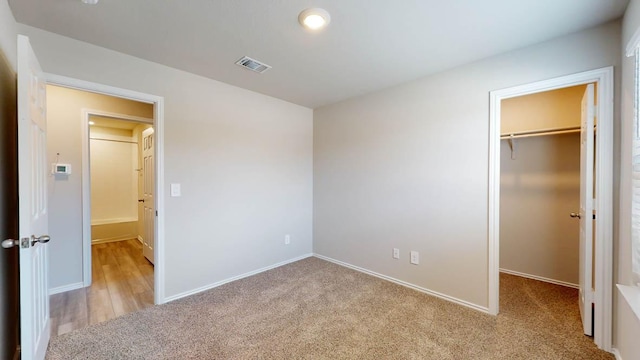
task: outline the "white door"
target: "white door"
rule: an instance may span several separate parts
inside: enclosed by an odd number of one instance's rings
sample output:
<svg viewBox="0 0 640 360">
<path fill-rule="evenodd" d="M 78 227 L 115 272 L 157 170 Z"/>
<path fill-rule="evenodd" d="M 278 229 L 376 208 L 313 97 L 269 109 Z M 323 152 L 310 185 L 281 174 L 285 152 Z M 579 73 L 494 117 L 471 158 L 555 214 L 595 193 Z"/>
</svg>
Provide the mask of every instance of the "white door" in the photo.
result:
<svg viewBox="0 0 640 360">
<path fill-rule="evenodd" d="M 593 285 L 593 208 L 594 186 L 593 180 L 594 172 L 594 120 L 595 115 L 594 106 L 594 85 L 589 83 L 582 100 L 581 143 L 581 159 L 580 170 L 581 174 L 580 187 L 580 211 L 578 215 L 580 223 L 580 249 L 579 282 L 579 304 L 583 325 L 584 333 L 593 337 L 593 300 L 594 296 Z"/>
<path fill-rule="evenodd" d="M 19 35 L 18 40 L 18 160 L 19 190 L 20 282 L 21 359 L 37 360 L 44 359 L 50 336 L 49 304 L 47 271 L 48 267 L 48 242 L 47 181 L 46 133 L 46 84 L 40 67 L 27 37 Z"/>
<path fill-rule="evenodd" d="M 154 263 L 154 246 L 155 208 L 154 191 L 155 181 L 154 158 L 154 131 L 152 127 L 143 131 L 142 136 L 143 150 L 142 148 L 143 158 L 142 168 L 143 178 L 143 222 L 144 226 L 143 237 L 143 255 L 152 263 Z"/>
</svg>

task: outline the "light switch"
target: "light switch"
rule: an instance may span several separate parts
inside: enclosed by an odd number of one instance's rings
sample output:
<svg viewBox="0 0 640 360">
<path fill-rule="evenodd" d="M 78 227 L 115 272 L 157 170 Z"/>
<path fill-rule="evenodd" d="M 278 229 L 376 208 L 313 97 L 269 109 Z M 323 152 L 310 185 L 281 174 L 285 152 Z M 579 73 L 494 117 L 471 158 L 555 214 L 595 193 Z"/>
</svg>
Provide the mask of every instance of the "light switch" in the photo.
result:
<svg viewBox="0 0 640 360">
<path fill-rule="evenodd" d="M 180 197 L 181 195 L 181 185 L 178 183 L 174 183 L 170 184 L 170 196 L 173 197 Z"/>
</svg>

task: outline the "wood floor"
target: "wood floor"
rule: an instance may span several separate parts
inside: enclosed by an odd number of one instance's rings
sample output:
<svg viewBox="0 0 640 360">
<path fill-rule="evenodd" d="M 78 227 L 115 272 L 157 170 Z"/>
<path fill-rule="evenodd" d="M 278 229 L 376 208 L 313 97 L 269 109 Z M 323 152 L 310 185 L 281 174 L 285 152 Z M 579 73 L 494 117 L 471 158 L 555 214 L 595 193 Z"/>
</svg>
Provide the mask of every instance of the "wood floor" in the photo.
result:
<svg viewBox="0 0 640 360">
<path fill-rule="evenodd" d="M 64 293 L 52 295 L 50 299 L 51 306 L 52 336 L 60 335 L 93 324 L 105 321 L 121 315 L 136 311 L 153 305 L 153 266 L 142 254 L 142 246 L 137 239 L 92 245 L 92 286 L 85 288 L 71 291 Z"/>
</svg>

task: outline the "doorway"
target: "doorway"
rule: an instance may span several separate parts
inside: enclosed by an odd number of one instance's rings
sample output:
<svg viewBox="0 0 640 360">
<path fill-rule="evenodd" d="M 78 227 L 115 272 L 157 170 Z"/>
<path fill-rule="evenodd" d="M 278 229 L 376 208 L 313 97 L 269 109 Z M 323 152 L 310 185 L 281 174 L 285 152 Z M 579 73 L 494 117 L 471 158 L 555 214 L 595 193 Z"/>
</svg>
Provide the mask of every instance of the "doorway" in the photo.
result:
<svg viewBox="0 0 640 360">
<path fill-rule="evenodd" d="M 154 185 L 155 194 L 161 195 L 165 180 L 164 175 L 164 98 L 159 96 L 149 94 L 111 86 L 78 79 L 54 74 L 45 74 L 45 79 L 48 84 L 100 94 L 146 103 L 153 105 L 154 138 L 154 153 L 155 157 L 153 163 L 156 183 Z M 154 301 L 155 305 L 165 303 L 165 269 L 164 265 L 165 253 L 165 236 L 164 229 L 165 217 L 164 213 L 165 205 L 165 200 L 163 196 L 155 196 L 155 226 L 153 230 L 154 240 Z M 83 265 L 82 277 L 83 281 L 89 276 L 91 269 L 86 261 Z M 83 192 L 90 187 L 83 187 L 82 198 L 87 199 L 91 194 Z M 82 124 L 82 129 L 86 129 L 86 125 Z M 87 251 L 85 246 L 82 251 Z"/>
<path fill-rule="evenodd" d="M 52 164 L 72 164 L 69 174 L 52 174 L 52 201 L 73 203 L 74 193 L 66 191 L 70 188 L 81 193 L 78 216 L 71 216 L 76 210 L 65 212 L 67 220 L 80 222 L 69 227 L 74 235 L 78 229 L 81 236 L 59 236 L 71 242 L 79 238 L 79 244 L 73 244 L 75 255 L 80 249 L 79 260 L 69 258 L 68 263 L 73 263 L 74 276 L 81 275 L 81 282 L 63 290 L 71 293 L 65 301 L 81 309 L 87 321 L 92 317 L 102 320 L 163 302 L 162 271 L 162 239 L 163 219 L 158 215 L 164 204 L 154 197 L 150 204 L 152 216 L 147 227 L 137 218 L 142 218 L 144 194 L 138 194 L 139 184 L 147 183 L 152 195 L 158 192 L 156 186 L 162 186 L 162 98 L 57 76 L 47 75 L 48 87 L 60 91 L 82 93 L 90 100 L 67 116 L 65 122 L 76 121 L 67 128 L 51 128 L 49 155 Z M 144 181 L 143 176 L 141 147 L 144 131 L 153 129 L 155 147 L 151 147 L 147 170 L 151 181 Z M 111 304 L 94 310 L 88 309 L 88 301 L 110 299 Z M 150 245 L 151 255 L 143 256 L 143 241 L 156 238 L 157 246 Z M 52 93 L 48 100 L 54 109 L 65 105 Z M 83 319 L 61 325 L 76 328 Z M 106 97 L 117 105 L 112 108 L 104 107 Z M 125 279 L 122 270 L 126 273 L 140 275 L 135 279 Z M 117 297 L 126 294 L 130 289 L 127 301 Z M 57 111 L 50 111 L 48 117 L 54 118 Z M 147 258 L 155 259 L 155 268 Z M 86 293 L 83 300 L 80 295 L 83 289 Z M 96 161 L 101 157 L 104 161 L 101 165 Z M 116 280 L 110 288 L 109 280 Z M 54 309 L 55 294 L 51 301 Z M 59 223 L 57 218 L 51 223 Z"/>
<path fill-rule="evenodd" d="M 575 86 L 504 99 L 501 104 L 500 253 L 500 303 L 503 313 L 518 314 L 542 319 L 547 332 L 555 333 L 559 336 L 592 335 L 592 308 L 589 297 L 580 297 L 581 288 L 588 294 L 593 287 L 591 261 L 582 261 L 581 250 L 591 253 L 593 237 L 590 231 L 583 247 L 580 230 L 582 219 L 578 219 L 581 207 L 581 189 L 590 187 L 589 198 L 593 197 L 592 169 L 583 182 L 581 168 L 582 120 L 589 114 L 582 114 L 582 100 L 593 108 L 595 100 L 591 95 L 594 84 Z M 593 165 L 594 157 L 591 151 L 589 165 Z M 593 140 L 595 132 L 591 131 L 589 135 Z M 592 221 L 583 220 L 592 227 Z"/>
<path fill-rule="evenodd" d="M 83 207 L 84 218 L 90 220 L 83 222 L 85 240 L 92 239 L 87 247 L 99 244 L 135 239 L 139 241 L 142 247 L 144 256 L 152 265 L 154 261 L 153 257 L 155 220 L 154 193 L 155 175 L 153 169 L 154 132 L 153 127 L 153 119 L 149 119 L 85 109 L 83 113 L 83 122 L 88 125 L 84 135 L 88 137 L 88 148 L 83 157 L 83 188 L 90 196 L 84 198 Z M 91 278 L 85 280 L 85 287 L 91 284 Z M 91 262 L 91 257 L 84 262 Z"/>
<path fill-rule="evenodd" d="M 500 149 L 502 101 L 510 98 L 552 90 L 593 83 L 597 85 L 598 105 L 594 113 L 598 120 L 598 136 L 594 144 L 597 151 L 595 157 L 595 210 L 598 215 L 595 221 L 595 234 L 593 263 L 597 270 L 594 275 L 596 285 L 593 291 L 593 300 L 595 307 L 593 320 L 594 326 L 594 341 L 599 348 L 610 351 L 611 345 L 611 317 L 612 255 L 612 195 L 613 113 L 613 69 L 609 67 L 515 87 L 491 92 L 490 97 L 490 147 L 489 170 L 489 298 L 489 312 L 495 315 L 499 313 L 500 283 L 500 198 L 501 153 Z"/>
</svg>

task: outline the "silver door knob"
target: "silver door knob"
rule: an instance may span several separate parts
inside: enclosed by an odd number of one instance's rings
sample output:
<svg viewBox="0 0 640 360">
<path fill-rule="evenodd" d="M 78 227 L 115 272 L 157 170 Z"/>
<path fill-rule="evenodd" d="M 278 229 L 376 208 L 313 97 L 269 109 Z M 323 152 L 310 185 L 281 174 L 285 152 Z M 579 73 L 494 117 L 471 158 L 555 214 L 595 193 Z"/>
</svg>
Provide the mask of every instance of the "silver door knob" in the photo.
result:
<svg viewBox="0 0 640 360">
<path fill-rule="evenodd" d="M 581 219 L 581 214 L 572 212 L 571 214 L 570 212 L 570 217 L 575 218 Z"/>
<path fill-rule="evenodd" d="M 35 237 L 33 234 L 31 237 L 31 246 L 33 246 L 37 243 L 46 243 L 50 241 L 50 236 L 46 235 L 41 235 L 43 236 Z"/>
<path fill-rule="evenodd" d="M 15 246 L 19 246 L 20 242 L 19 240 L 9 239 L 7 239 L 2 241 L 2 247 L 6 249 L 11 248 Z"/>
</svg>

